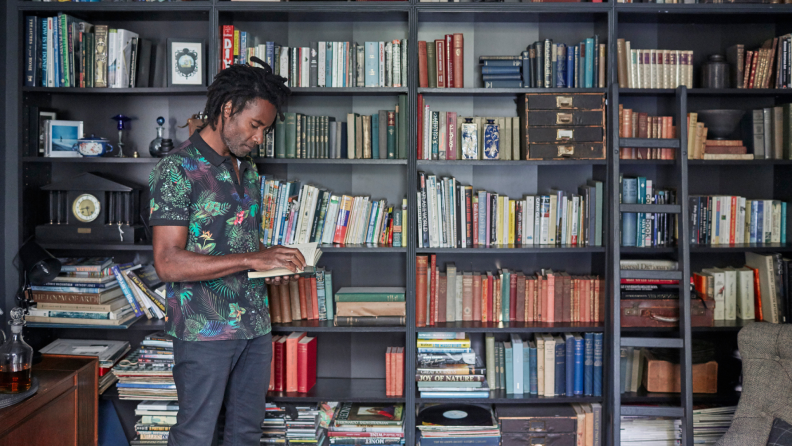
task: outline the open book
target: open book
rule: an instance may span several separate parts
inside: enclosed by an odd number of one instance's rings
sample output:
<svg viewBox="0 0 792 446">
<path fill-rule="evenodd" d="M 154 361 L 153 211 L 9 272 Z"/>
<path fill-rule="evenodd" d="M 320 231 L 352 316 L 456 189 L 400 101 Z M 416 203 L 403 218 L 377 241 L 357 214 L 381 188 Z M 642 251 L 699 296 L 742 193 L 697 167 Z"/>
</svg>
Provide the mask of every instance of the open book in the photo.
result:
<svg viewBox="0 0 792 446">
<path fill-rule="evenodd" d="M 291 245 L 286 245 L 286 247 L 299 249 L 305 259 L 306 265 L 302 271 L 296 273 L 286 268 L 278 268 L 266 271 L 252 271 L 248 272 L 248 278 L 252 279 L 257 278 L 266 278 L 293 275 L 304 275 L 316 273 L 316 265 L 322 255 L 322 251 L 318 247 L 318 243 L 314 242 L 312 243 L 297 244 Z"/>
</svg>

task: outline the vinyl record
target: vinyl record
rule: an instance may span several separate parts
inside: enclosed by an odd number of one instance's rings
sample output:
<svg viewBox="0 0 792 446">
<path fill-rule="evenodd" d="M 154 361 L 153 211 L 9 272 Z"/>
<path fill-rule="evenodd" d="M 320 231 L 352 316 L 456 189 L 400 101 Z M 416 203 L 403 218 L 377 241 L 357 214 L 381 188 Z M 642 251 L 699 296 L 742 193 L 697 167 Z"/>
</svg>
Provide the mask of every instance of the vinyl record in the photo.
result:
<svg viewBox="0 0 792 446">
<path fill-rule="evenodd" d="M 480 406 L 468 404 L 455 404 L 449 403 L 428 407 L 420 411 L 417 421 L 419 425 L 429 424 L 443 426 L 491 426 L 493 422 L 490 410 Z"/>
</svg>

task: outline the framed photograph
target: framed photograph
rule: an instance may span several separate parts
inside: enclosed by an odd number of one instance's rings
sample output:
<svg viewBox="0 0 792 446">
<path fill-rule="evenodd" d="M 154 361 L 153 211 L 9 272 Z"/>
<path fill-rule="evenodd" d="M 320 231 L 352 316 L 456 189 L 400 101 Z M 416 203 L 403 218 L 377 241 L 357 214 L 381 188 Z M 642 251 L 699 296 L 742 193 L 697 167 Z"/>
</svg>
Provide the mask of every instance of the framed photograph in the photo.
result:
<svg viewBox="0 0 792 446">
<path fill-rule="evenodd" d="M 46 123 L 46 149 L 45 156 L 52 157 L 81 157 L 81 155 L 74 146 L 83 135 L 83 121 L 49 120 Z"/>
<path fill-rule="evenodd" d="M 167 67 L 168 76 L 167 83 L 168 87 L 184 85 L 202 86 L 204 83 L 203 75 L 205 71 L 204 45 L 203 40 L 195 39 L 185 39 L 169 38 L 167 41 Z"/>
<path fill-rule="evenodd" d="M 52 111 L 39 109 L 38 112 L 37 140 L 38 154 L 42 157 L 46 152 L 46 144 L 47 122 L 57 119 L 57 115 L 55 111 Z"/>
</svg>

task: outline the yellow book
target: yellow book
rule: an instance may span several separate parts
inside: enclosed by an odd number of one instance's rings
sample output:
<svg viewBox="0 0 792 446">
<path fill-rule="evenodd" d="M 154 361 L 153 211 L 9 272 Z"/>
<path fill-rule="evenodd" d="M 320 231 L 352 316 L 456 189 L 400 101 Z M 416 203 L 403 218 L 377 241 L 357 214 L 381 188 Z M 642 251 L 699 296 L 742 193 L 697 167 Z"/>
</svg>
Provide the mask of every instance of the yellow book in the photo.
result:
<svg viewBox="0 0 792 446">
<path fill-rule="evenodd" d="M 687 143 L 687 147 L 688 159 L 697 159 L 697 153 L 695 153 L 696 132 L 697 126 L 697 113 L 693 112 L 688 114 L 688 118 L 689 122 L 688 126 Z"/>
<path fill-rule="evenodd" d="M 516 205 L 515 200 L 509 200 L 509 217 L 508 228 L 509 226 L 508 243 L 510 245 L 515 245 L 515 227 Z"/>
<path fill-rule="evenodd" d="M 471 344 L 470 339 L 453 339 L 445 340 L 436 339 L 432 340 L 417 340 L 417 348 L 470 348 Z"/>
<path fill-rule="evenodd" d="M 504 212 L 503 197 L 498 196 L 497 199 L 497 210 L 496 233 L 496 244 L 500 245 L 504 244 L 503 231 L 503 216 Z"/>
<path fill-rule="evenodd" d="M 240 54 L 240 31 L 238 30 L 234 30 L 234 38 L 233 55 L 235 56 L 239 56 Z"/>
</svg>

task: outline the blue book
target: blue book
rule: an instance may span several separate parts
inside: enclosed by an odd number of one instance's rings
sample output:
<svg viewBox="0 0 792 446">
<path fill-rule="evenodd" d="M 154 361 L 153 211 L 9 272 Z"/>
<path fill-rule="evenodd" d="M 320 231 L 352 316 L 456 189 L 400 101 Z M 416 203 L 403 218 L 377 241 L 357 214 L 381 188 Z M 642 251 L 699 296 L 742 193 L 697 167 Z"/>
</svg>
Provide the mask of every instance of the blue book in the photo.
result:
<svg viewBox="0 0 792 446">
<path fill-rule="evenodd" d="M 583 337 L 576 333 L 574 336 L 575 343 L 574 354 L 574 384 L 573 395 L 583 395 L 584 391 L 584 341 Z"/>
<path fill-rule="evenodd" d="M 593 376 L 593 396 L 602 396 L 602 380 L 603 358 L 603 333 L 594 333 Z"/>
<path fill-rule="evenodd" d="M 575 62 L 574 57 L 574 52 L 572 48 L 568 48 L 566 52 L 566 88 L 575 88 L 574 81 L 574 66 Z"/>
<path fill-rule="evenodd" d="M 522 71 L 522 80 L 524 85 L 529 86 L 531 85 L 531 77 L 532 71 L 530 68 L 530 60 L 528 51 L 524 51 L 521 53 L 522 61 L 521 59 Z"/>
<path fill-rule="evenodd" d="M 474 351 L 470 348 L 418 348 L 418 353 L 457 353 L 455 354 L 462 353 L 471 353 Z"/>
<path fill-rule="evenodd" d="M 764 200 L 757 200 L 757 214 L 756 237 L 756 243 L 764 243 Z M 717 234 L 717 228 L 716 231 Z"/>
<path fill-rule="evenodd" d="M 489 398 L 489 391 L 451 392 L 421 392 L 421 397 L 424 398 Z"/>
<path fill-rule="evenodd" d="M 513 60 L 485 60 L 480 62 L 481 65 L 485 67 L 519 67 L 523 66 L 523 60 L 511 59 Z M 522 53 L 527 53 L 526 51 Z"/>
<path fill-rule="evenodd" d="M 371 114 L 371 133 L 372 137 L 371 140 L 372 158 L 376 159 L 380 158 L 379 153 L 379 113 Z"/>
<path fill-rule="evenodd" d="M 516 334 L 511 334 L 513 362 L 514 393 L 519 395 L 524 394 L 523 367 L 524 362 L 523 358 L 524 354 L 523 349 L 523 344 L 521 338 Z"/>
<path fill-rule="evenodd" d="M 325 299 L 326 305 L 327 320 L 331 321 L 334 320 L 334 309 L 333 305 L 334 299 L 333 293 L 332 272 L 330 271 L 325 271 L 324 273 L 325 287 Z"/>
<path fill-rule="evenodd" d="M 86 289 L 90 288 L 95 289 L 102 289 L 106 291 L 110 289 L 116 288 L 119 286 L 116 280 L 106 281 L 108 282 L 98 283 L 93 283 L 73 282 L 59 281 L 47 282 L 42 285 L 45 287 L 76 287 Z"/>
<path fill-rule="evenodd" d="M 575 352 L 576 348 L 575 337 L 572 333 L 564 333 L 565 349 L 565 395 L 570 396 L 574 395 L 575 373 Z"/>
<path fill-rule="evenodd" d="M 638 218 L 637 213 L 622 213 L 622 246 L 636 246 L 637 238 L 637 222 Z M 627 204 L 634 204 L 638 203 L 638 178 L 623 178 L 621 186 L 622 190 L 622 203 Z"/>
<path fill-rule="evenodd" d="M 41 26 L 42 34 L 41 38 L 42 52 L 42 63 L 41 82 L 41 86 L 47 87 L 47 81 L 48 73 L 47 68 L 49 55 L 47 50 L 48 46 L 48 33 L 47 18 L 41 18 Z"/>
<path fill-rule="evenodd" d="M 534 341 L 529 341 L 528 345 L 529 345 L 530 374 L 529 389 L 531 395 L 538 395 L 538 387 L 537 364 L 537 348 Z"/>
<path fill-rule="evenodd" d="M 478 205 L 479 222 L 486 221 L 486 203 L 487 191 L 479 191 L 478 196 L 479 207 Z M 486 228 L 484 224 L 478 224 L 478 237 L 479 245 L 485 245 Z"/>
<path fill-rule="evenodd" d="M 420 446 L 456 446 L 463 444 L 466 446 L 499 446 L 500 442 L 500 436 L 490 436 L 488 437 L 480 436 L 474 437 L 465 437 L 463 441 L 458 438 L 453 438 L 433 437 L 429 438 L 425 437 L 420 437 Z"/>
<path fill-rule="evenodd" d="M 629 365 L 630 361 L 629 357 L 631 352 L 629 347 L 620 347 L 620 361 L 619 365 L 620 371 L 620 377 L 619 388 L 621 394 L 625 393 L 626 387 L 627 377 L 629 374 Z"/>
<path fill-rule="evenodd" d="M 560 336 L 553 336 L 556 342 L 555 351 L 555 396 L 561 396 L 565 395 L 566 385 L 565 386 L 566 376 L 566 370 L 565 363 L 566 365 L 565 340 Z"/>
<path fill-rule="evenodd" d="M 523 88 L 523 82 L 520 80 L 493 80 L 491 81 L 484 81 L 484 88 Z"/>
<path fill-rule="evenodd" d="M 558 88 L 566 88 L 566 64 L 567 58 L 566 53 L 567 53 L 565 44 L 559 44 L 557 51 L 557 66 L 558 64 L 556 83 Z"/>
<path fill-rule="evenodd" d="M 118 287 L 117 283 L 116 281 L 116 285 L 111 288 L 89 288 L 73 286 L 59 286 L 55 285 L 51 286 L 36 286 L 34 285 L 29 288 L 33 291 L 53 292 L 68 293 L 96 294 L 100 294 L 111 291 Z"/>
<path fill-rule="evenodd" d="M 521 74 L 522 68 L 521 66 L 501 66 L 497 67 L 489 66 L 485 66 L 481 68 L 481 75 L 508 74 Z"/>
<path fill-rule="evenodd" d="M 482 75 L 482 80 L 486 82 L 491 81 L 522 81 L 522 75 L 518 70 L 518 72 L 499 74 L 488 74 Z"/>
<path fill-rule="evenodd" d="M 271 41 L 267 41 L 265 44 L 266 52 L 265 57 L 265 61 L 270 67 L 274 69 L 275 55 L 275 42 Z"/>
<path fill-rule="evenodd" d="M 239 47 L 240 54 L 239 56 L 240 60 L 240 64 L 244 64 L 247 63 L 247 34 L 245 31 L 241 31 L 240 34 L 240 49 Z"/>
<path fill-rule="evenodd" d="M 514 371 L 513 350 L 512 345 L 510 341 L 506 341 L 504 344 L 504 372 L 506 384 L 506 394 L 515 394 L 514 383 Z"/>
<path fill-rule="evenodd" d="M 503 322 L 509 322 L 510 318 L 510 274 L 509 270 L 504 268 L 501 275 L 502 317 Z"/>
<path fill-rule="evenodd" d="M 333 71 L 333 47 L 332 42 L 327 42 L 326 44 L 325 77 L 325 87 L 332 87 L 333 77 L 332 75 Z"/>
<path fill-rule="evenodd" d="M 594 333 L 584 333 L 584 395 L 589 396 L 593 396 L 593 375 L 594 355 L 593 351 L 594 345 Z"/>
<path fill-rule="evenodd" d="M 594 46 L 594 41 L 593 37 L 591 38 L 587 38 L 585 42 L 586 49 L 585 82 L 585 88 L 593 88 L 594 74 L 594 59 L 595 55 Z"/>
<path fill-rule="evenodd" d="M 115 275 L 125 297 L 130 304 L 134 311 L 136 316 L 142 316 L 143 312 L 138 304 L 137 300 L 134 295 L 132 290 L 129 287 L 127 283 L 123 278 L 123 274 L 119 268 L 117 264 L 111 267 L 111 272 Z"/>
<path fill-rule="evenodd" d="M 365 42 L 365 87 L 379 87 L 379 42 Z"/>
<path fill-rule="evenodd" d="M 530 354 L 529 344 L 528 341 L 521 341 L 522 347 L 523 362 L 522 371 L 522 376 L 523 394 L 530 394 L 530 384 L 531 380 L 530 369 L 531 369 Z"/>
</svg>

